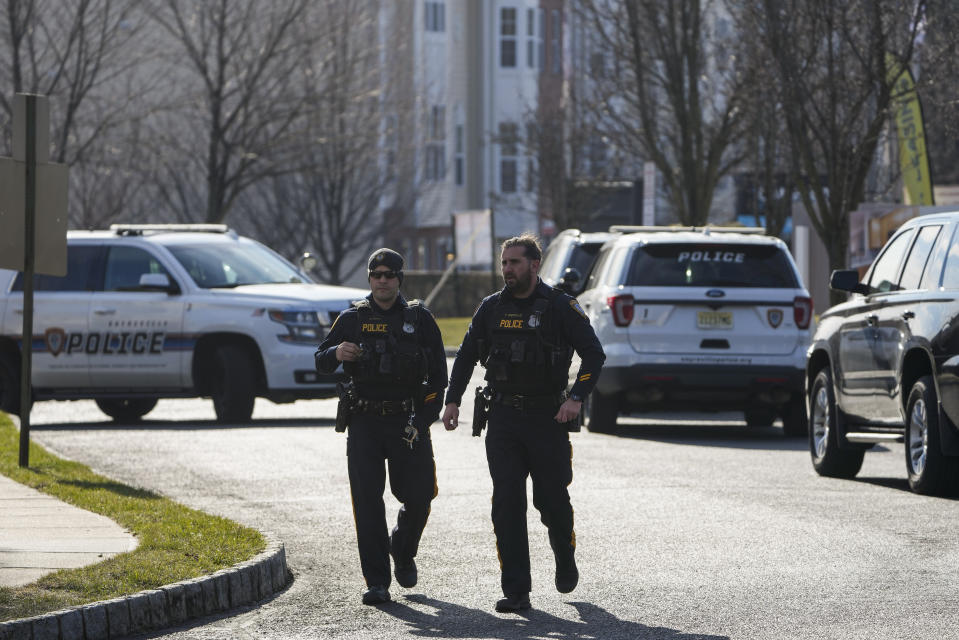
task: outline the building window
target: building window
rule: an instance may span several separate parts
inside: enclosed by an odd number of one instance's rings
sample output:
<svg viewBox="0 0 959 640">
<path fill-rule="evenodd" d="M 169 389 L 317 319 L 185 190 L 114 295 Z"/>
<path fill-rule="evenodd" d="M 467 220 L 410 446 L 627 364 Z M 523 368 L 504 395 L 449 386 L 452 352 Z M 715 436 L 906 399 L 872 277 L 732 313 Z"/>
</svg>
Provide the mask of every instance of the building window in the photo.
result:
<svg viewBox="0 0 959 640">
<path fill-rule="evenodd" d="M 433 105 L 430 110 L 428 121 L 428 141 L 426 146 L 425 169 L 425 180 L 430 181 L 440 181 L 444 179 L 446 171 L 445 160 L 445 105 Z"/>
<path fill-rule="evenodd" d="M 425 2 L 425 29 L 429 32 L 445 32 L 445 3 L 441 1 L 431 1 L 429 0 Z"/>
<path fill-rule="evenodd" d="M 527 67 L 530 69 L 542 69 L 543 41 L 543 9 L 527 9 L 527 15 L 526 31 L 527 35 L 526 46 Z"/>
<path fill-rule="evenodd" d="M 518 124 L 510 122 L 502 122 L 499 126 L 500 160 L 500 192 L 505 193 L 516 193 L 517 186 Z"/>
<path fill-rule="evenodd" d="M 458 124 L 455 129 L 455 185 L 462 186 L 465 181 L 465 161 L 464 138 L 464 125 Z"/>
<path fill-rule="evenodd" d="M 517 9 L 509 7 L 503 7 L 500 12 L 500 61 L 501 67 L 508 68 L 516 68 L 517 46 L 516 38 L 517 32 Z"/>
<path fill-rule="evenodd" d="M 535 162 L 533 158 L 528 158 L 527 165 L 526 186 L 526 190 L 531 193 L 535 191 L 536 184 L 535 175 Z"/>
<path fill-rule="evenodd" d="M 552 15 L 550 37 L 550 50 L 552 73 L 557 74 L 562 72 L 561 41 L 562 17 L 560 10 L 552 10 Z"/>
<path fill-rule="evenodd" d="M 383 120 L 383 140 L 385 172 L 387 180 L 392 180 L 396 175 L 396 156 L 397 138 L 396 134 L 397 122 L 397 117 L 393 114 L 387 114 Z"/>
<path fill-rule="evenodd" d="M 605 177 L 608 165 L 608 146 L 605 140 L 600 137 L 594 137 L 590 142 L 588 148 L 588 156 L 590 169 L 589 173 L 593 178 Z"/>
</svg>

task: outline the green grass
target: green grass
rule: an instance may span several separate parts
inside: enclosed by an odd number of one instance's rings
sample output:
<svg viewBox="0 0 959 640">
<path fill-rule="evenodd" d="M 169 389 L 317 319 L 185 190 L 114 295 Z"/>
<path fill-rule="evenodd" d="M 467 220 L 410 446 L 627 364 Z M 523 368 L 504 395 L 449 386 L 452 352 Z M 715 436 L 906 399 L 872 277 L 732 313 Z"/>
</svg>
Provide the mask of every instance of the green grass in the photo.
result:
<svg viewBox="0 0 959 640">
<path fill-rule="evenodd" d="M 121 596 L 204 575 L 249 559 L 266 548 L 266 541 L 259 532 L 226 519 L 191 509 L 151 492 L 130 487 L 94 473 L 85 465 L 60 459 L 31 442 L 29 468 L 18 467 L 19 432 L 7 415 L 0 412 L 0 472 L 14 480 L 82 508 L 108 517 L 138 537 L 140 543 L 134 551 L 118 555 L 96 564 L 76 569 L 59 570 L 21 588 L 0 588 L 0 621 L 27 617 L 87 603 Z"/>
<path fill-rule="evenodd" d="M 450 318 L 435 318 L 440 329 L 443 339 L 443 345 L 450 347 L 458 347 L 461 343 L 472 318 L 466 317 L 454 317 Z"/>
</svg>

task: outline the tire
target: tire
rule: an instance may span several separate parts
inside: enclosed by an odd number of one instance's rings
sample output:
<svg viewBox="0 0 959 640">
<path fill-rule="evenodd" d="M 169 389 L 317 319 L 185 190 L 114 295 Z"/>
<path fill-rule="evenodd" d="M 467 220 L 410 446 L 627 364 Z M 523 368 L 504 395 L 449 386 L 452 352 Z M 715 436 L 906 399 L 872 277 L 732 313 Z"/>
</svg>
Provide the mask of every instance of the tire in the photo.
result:
<svg viewBox="0 0 959 640">
<path fill-rule="evenodd" d="M 224 345 L 217 348 L 213 355 L 214 360 L 212 370 L 213 378 L 210 382 L 211 395 L 218 423 L 245 423 L 250 421 L 253 411 L 256 389 L 255 374 L 252 359 L 247 350 L 237 345 Z"/>
<path fill-rule="evenodd" d="M 851 479 L 857 475 L 863 463 L 865 451 L 860 449 L 839 449 L 837 427 L 842 414 L 836 404 L 830 369 L 826 367 L 818 372 L 810 389 L 809 400 L 809 418 L 808 439 L 813 467 L 820 476 Z"/>
<path fill-rule="evenodd" d="M 157 399 L 153 398 L 111 398 L 109 399 L 97 399 L 96 403 L 102 412 L 111 417 L 117 422 L 122 423 L 128 423 L 137 421 L 152 410 L 157 405 Z"/>
<path fill-rule="evenodd" d="M 916 493 L 927 495 L 951 495 L 956 489 L 957 472 L 959 472 L 959 459 L 942 455 L 939 428 L 939 403 L 932 376 L 924 376 L 913 385 L 908 398 L 904 439 L 906 467 L 910 489 Z"/>
<path fill-rule="evenodd" d="M 809 428 L 809 423 L 807 413 L 807 409 L 803 393 L 797 393 L 793 397 L 783 408 L 780 415 L 783 425 L 783 429 L 785 437 L 807 437 Z"/>
<path fill-rule="evenodd" d="M 749 408 L 744 411 L 744 417 L 747 427 L 762 427 L 771 426 L 775 420 L 776 416 L 775 411 L 769 408 L 762 407 L 760 408 Z"/>
<path fill-rule="evenodd" d="M 0 355 L 0 410 L 15 415 L 19 415 L 20 409 L 20 373 L 18 365 L 12 357 Z"/>
<path fill-rule="evenodd" d="M 584 416 L 584 426 L 591 432 L 609 434 L 615 433 L 617 428 L 618 404 L 616 397 L 603 396 L 594 390 L 587 398 L 583 408 Z"/>
</svg>

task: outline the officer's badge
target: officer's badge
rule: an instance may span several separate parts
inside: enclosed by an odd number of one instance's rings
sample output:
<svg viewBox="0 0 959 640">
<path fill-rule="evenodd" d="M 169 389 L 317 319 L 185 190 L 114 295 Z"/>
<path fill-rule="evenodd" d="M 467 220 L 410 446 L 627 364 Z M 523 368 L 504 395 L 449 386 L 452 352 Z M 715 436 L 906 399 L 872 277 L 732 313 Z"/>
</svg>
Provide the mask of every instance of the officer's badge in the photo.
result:
<svg viewBox="0 0 959 640">
<path fill-rule="evenodd" d="M 570 302 L 570 306 L 581 316 L 585 319 L 588 319 L 585 313 L 580 305 L 576 299 L 572 299 Z"/>
<path fill-rule="evenodd" d="M 409 322 L 405 322 L 402 327 L 402 329 L 405 333 L 410 334 L 414 333 L 414 325 Z"/>
<path fill-rule="evenodd" d="M 769 323 L 773 328 L 777 328 L 782 323 L 784 316 L 782 309 L 768 309 L 767 312 L 767 319 Z"/>
<path fill-rule="evenodd" d="M 534 314 L 529 317 L 528 322 L 528 326 L 531 328 L 535 328 L 540 325 L 540 320 L 538 315 Z"/>
<path fill-rule="evenodd" d="M 58 356 L 62 351 L 66 343 L 66 336 L 65 331 L 61 328 L 50 328 L 45 331 L 44 340 L 48 351 L 54 356 Z"/>
</svg>

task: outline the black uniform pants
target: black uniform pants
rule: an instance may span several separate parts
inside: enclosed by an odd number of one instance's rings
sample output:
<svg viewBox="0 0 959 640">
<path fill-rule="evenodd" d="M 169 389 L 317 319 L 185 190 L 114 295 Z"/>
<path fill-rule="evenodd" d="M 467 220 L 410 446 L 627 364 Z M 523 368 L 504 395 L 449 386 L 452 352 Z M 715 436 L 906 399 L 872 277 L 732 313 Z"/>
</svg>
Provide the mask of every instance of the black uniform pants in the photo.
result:
<svg viewBox="0 0 959 640">
<path fill-rule="evenodd" d="M 492 517 L 501 569 L 501 585 L 505 595 L 527 594 L 531 589 L 530 562 L 526 514 L 527 508 L 526 479 L 532 477 L 534 507 L 540 512 L 541 520 L 548 530 L 550 543 L 558 561 L 571 559 L 575 546 L 575 535 L 573 527 L 573 512 L 567 487 L 572 482 L 572 451 L 567 429 L 553 419 L 557 409 L 524 412 L 495 403 L 491 409 L 486 440 L 487 458 L 493 485 Z"/>
<path fill-rule="evenodd" d="M 429 516 L 431 503 L 437 492 L 432 445 L 428 429 L 422 429 L 412 448 L 402 439 L 408 416 L 400 414 L 394 416 L 356 415 L 349 426 L 347 444 L 348 469 L 359 553 L 363 575 L 368 586 L 390 586 L 390 565 L 391 537 L 387 530 L 383 495 L 388 467 L 391 491 L 401 505 L 392 534 L 392 553 L 403 563 L 415 557 L 421 536 Z"/>
</svg>

